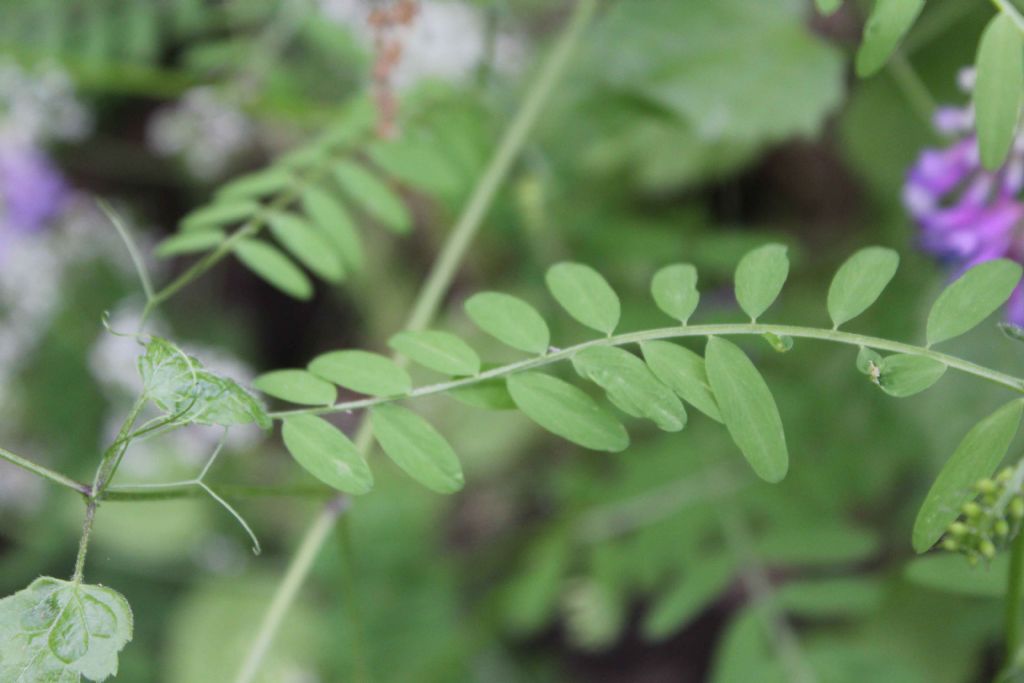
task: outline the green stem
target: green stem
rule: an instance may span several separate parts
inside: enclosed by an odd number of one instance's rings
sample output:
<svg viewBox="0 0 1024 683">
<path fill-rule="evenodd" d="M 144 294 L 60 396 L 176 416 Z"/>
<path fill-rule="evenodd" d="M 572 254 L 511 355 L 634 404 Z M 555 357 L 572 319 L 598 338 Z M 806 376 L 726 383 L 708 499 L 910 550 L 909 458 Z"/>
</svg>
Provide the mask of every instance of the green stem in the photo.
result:
<svg viewBox="0 0 1024 683">
<path fill-rule="evenodd" d="M 83 528 L 78 549 L 72 582 L 79 583 L 83 580 L 85 562 L 98 502 L 94 499 L 90 499 L 86 505 L 86 512 L 83 524 Z"/>
<path fill-rule="evenodd" d="M 136 401 L 125 420 L 117 437 L 104 454 L 95 474 L 93 483 L 89 495 L 90 499 L 95 500 L 100 496 L 112 480 L 118 468 L 131 441 L 131 431 L 139 415 L 145 404 L 146 399 L 143 395 Z"/>
<path fill-rule="evenodd" d="M 350 411 L 396 401 L 442 393 L 569 359 L 586 348 L 598 346 L 619 346 L 646 341 L 696 337 L 773 334 L 777 335 L 826 341 L 854 346 L 863 346 L 877 350 L 926 357 L 942 363 L 948 367 L 1024 393 L 1024 379 L 993 370 L 968 361 L 923 347 L 871 336 L 831 329 L 784 325 L 745 323 L 672 327 L 620 334 L 588 341 L 538 357 L 512 363 L 483 372 L 475 376 L 418 387 L 404 395 L 354 400 L 327 406 L 298 409 L 271 413 L 271 417 L 278 419 L 296 414 L 321 414 Z"/>
<path fill-rule="evenodd" d="M 888 62 L 887 68 L 891 76 L 921 121 L 931 130 L 933 123 L 933 116 L 937 106 L 934 98 L 915 69 L 903 53 L 897 51 Z"/>
<path fill-rule="evenodd" d="M 193 480 L 163 484 L 146 484 L 110 486 L 99 496 L 99 500 L 105 502 L 146 502 L 199 497 L 205 493 L 196 486 Z M 326 499 L 336 494 L 337 490 L 315 485 L 269 486 L 231 485 L 212 485 L 217 493 L 225 497 L 239 498 L 295 497 L 299 498 Z"/>
<path fill-rule="evenodd" d="M 1009 671 L 1014 665 L 1020 645 L 1022 582 L 1024 582 L 1024 530 L 1020 530 L 1012 544 L 1008 577 L 1006 604 L 1005 647 L 1005 659 L 1004 670 Z"/>
<path fill-rule="evenodd" d="M 70 478 L 63 474 L 28 460 L 0 447 L 0 458 L 36 475 L 87 496 L 92 491 L 90 486 Z"/>
<path fill-rule="evenodd" d="M 991 0 L 997 9 L 1013 21 L 1020 32 L 1024 33 L 1024 15 L 1008 0 Z"/>
<path fill-rule="evenodd" d="M 372 679 L 367 659 L 365 633 L 355 577 L 354 550 L 349 516 L 343 516 L 337 525 L 340 559 L 341 578 L 347 615 L 351 630 L 351 648 L 353 659 L 353 683 L 369 683 Z"/>
<path fill-rule="evenodd" d="M 521 106 L 479 181 L 455 227 L 449 235 L 411 310 L 406 327 L 410 329 L 421 329 L 427 325 L 438 309 L 470 242 L 481 226 L 484 216 L 501 184 L 510 170 L 512 162 L 521 150 L 554 86 L 565 72 L 570 57 L 596 9 L 596 0 L 578 0 L 571 18 Z M 298 553 L 292 560 L 267 612 L 260 625 L 257 636 L 234 683 L 251 683 L 289 607 L 295 599 L 319 552 L 334 525 L 345 498 L 337 498 L 326 506 L 307 531 Z M 365 421 L 356 436 L 356 447 L 365 455 L 373 441 Z"/>
</svg>

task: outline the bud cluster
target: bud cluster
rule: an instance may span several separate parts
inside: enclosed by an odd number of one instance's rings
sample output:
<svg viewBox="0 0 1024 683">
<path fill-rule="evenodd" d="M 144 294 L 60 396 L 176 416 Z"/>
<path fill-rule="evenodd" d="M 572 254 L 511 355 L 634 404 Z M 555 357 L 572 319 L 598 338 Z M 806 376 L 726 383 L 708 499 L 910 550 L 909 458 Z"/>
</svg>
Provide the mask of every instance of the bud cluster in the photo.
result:
<svg viewBox="0 0 1024 683">
<path fill-rule="evenodd" d="M 959 518 L 950 525 L 940 546 L 946 551 L 964 553 L 973 566 L 982 559 L 989 561 L 1019 533 L 1024 519 L 1024 499 L 1013 468 L 1007 466 L 994 478 L 986 478 L 978 481 L 973 488 L 977 495 L 976 499 L 964 504 Z"/>
</svg>

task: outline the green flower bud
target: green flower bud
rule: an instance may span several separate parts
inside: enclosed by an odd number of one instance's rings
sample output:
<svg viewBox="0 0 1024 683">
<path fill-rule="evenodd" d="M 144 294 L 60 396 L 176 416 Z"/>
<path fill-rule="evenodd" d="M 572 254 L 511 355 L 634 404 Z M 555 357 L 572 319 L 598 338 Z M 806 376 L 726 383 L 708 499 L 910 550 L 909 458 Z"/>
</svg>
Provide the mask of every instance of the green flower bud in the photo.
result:
<svg viewBox="0 0 1024 683">
<path fill-rule="evenodd" d="M 1012 499 L 1009 506 L 1010 515 L 1015 519 L 1019 520 L 1024 518 L 1024 499 L 1018 496 Z"/>
<path fill-rule="evenodd" d="M 964 504 L 962 508 L 963 514 L 969 519 L 974 519 L 980 516 L 982 511 L 980 506 L 975 502 L 972 501 Z M 1024 512 L 1023 508 L 1021 512 Z"/>
<path fill-rule="evenodd" d="M 990 540 L 986 539 L 979 544 L 979 551 L 986 559 L 990 560 L 994 558 L 996 553 L 996 549 L 993 543 Z"/>
<path fill-rule="evenodd" d="M 1010 481 L 1012 477 L 1013 473 L 1013 469 L 1009 467 L 1006 467 L 998 473 L 996 479 L 998 483 L 1004 484 Z"/>
<path fill-rule="evenodd" d="M 945 538 L 942 543 L 942 548 L 947 551 L 952 552 L 956 552 L 960 549 L 960 544 L 955 540 L 951 538 Z"/>
<path fill-rule="evenodd" d="M 975 487 L 978 492 L 982 494 L 990 494 L 996 492 L 996 483 L 991 479 L 985 478 L 976 483 Z"/>
<path fill-rule="evenodd" d="M 949 533 L 955 537 L 960 538 L 966 535 L 968 531 L 967 525 L 962 522 L 957 521 L 951 524 L 949 528 Z"/>
<path fill-rule="evenodd" d="M 995 523 L 993 528 L 996 534 L 1001 537 L 1006 537 L 1009 533 L 1010 528 L 1007 521 L 1003 519 L 998 519 Z"/>
</svg>

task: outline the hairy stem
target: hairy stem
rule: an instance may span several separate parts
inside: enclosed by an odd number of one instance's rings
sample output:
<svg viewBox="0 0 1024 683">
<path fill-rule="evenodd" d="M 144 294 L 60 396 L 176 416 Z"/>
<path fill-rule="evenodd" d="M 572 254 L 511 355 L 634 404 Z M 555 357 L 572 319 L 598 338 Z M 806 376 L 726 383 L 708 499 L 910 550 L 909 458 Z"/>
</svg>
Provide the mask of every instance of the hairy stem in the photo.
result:
<svg viewBox="0 0 1024 683">
<path fill-rule="evenodd" d="M 94 499 L 90 499 L 87 503 L 82 533 L 79 544 L 72 582 L 79 583 L 83 580 L 85 562 L 98 502 Z"/>
<path fill-rule="evenodd" d="M 36 475 L 84 495 L 89 495 L 91 489 L 89 485 L 79 482 L 59 472 L 33 462 L 0 447 L 0 458 Z"/>
<path fill-rule="evenodd" d="M 485 371 L 475 376 L 417 387 L 405 395 L 353 400 L 326 406 L 290 410 L 270 413 L 276 419 L 299 414 L 321 414 L 350 411 L 396 401 L 442 393 L 571 359 L 574 355 L 587 348 L 597 346 L 620 346 L 647 341 L 694 337 L 726 336 L 771 334 L 825 341 L 854 346 L 865 346 L 876 350 L 926 357 L 940 362 L 951 368 L 1024 393 L 1024 380 L 959 358 L 923 347 L 871 336 L 831 329 L 772 324 L 736 323 L 673 327 L 626 333 L 588 341 L 538 357 L 516 362 Z"/>
<path fill-rule="evenodd" d="M 111 482 L 118 468 L 131 441 L 131 431 L 147 399 L 143 395 L 136 401 L 125 420 L 116 438 L 106 451 L 96 471 L 89 496 L 91 500 L 96 500 L 99 496 Z"/>
<path fill-rule="evenodd" d="M 1020 646 L 1022 583 L 1024 579 L 1024 529 L 1017 534 L 1013 542 L 1011 551 L 1006 598 L 1005 649 L 1005 657 L 1004 670 L 1009 671 L 1014 666 Z"/>
<path fill-rule="evenodd" d="M 596 7 L 595 0 L 579 0 L 569 21 L 552 53 L 546 61 L 482 176 L 476 185 L 464 210 L 435 263 L 412 308 L 406 325 L 408 329 L 421 329 L 427 325 L 438 309 L 470 242 L 478 230 L 498 188 L 506 177 L 514 160 L 523 147 L 555 85 L 564 73 L 573 52 Z M 307 531 L 298 553 L 293 559 L 260 625 L 257 636 L 234 683 L 251 683 L 289 607 L 295 599 L 320 549 L 326 541 L 340 512 L 335 510 L 344 499 L 340 498 L 327 505 Z M 356 437 L 356 447 L 365 454 L 373 441 L 365 421 Z"/>
</svg>

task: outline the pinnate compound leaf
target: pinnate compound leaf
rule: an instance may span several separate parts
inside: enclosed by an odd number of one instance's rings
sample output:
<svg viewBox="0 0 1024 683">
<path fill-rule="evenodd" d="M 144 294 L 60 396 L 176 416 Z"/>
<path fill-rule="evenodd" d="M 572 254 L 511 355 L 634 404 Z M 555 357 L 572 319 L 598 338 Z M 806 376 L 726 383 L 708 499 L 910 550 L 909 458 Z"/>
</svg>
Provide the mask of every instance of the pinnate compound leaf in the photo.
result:
<svg viewBox="0 0 1024 683">
<path fill-rule="evenodd" d="M 219 228 L 248 220 L 261 209 L 260 204 L 250 200 L 226 200 L 196 209 L 184 217 L 181 222 L 181 229 L 188 232 L 215 228 Z"/>
<path fill-rule="evenodd" d="M 929 388 L 942 377 L 948 367 L 942 362 L 926 357 L 907 354 L 895 354 L 883 358 L 881 363 L 878 367 L 878 374 L 877 383 L 886 393 L 899 398 L 911 396 Z"/>
<path fill-rule="evenodd" d="M 230 181 L 217 190 L 217 200 L 258 198 L 277 193 L 290 187 L 294 180 L 292 173 L 284 166 L 274 166 L 264 170 L 246 174 Z"/>
<path fill-rule="evenodd" d="M 616 452 L 624 450 L 629 444 L 629 435 L 615 416 L 595 402 L 591 397 L 575 386 L 552 376 L 536 372 L 527 372 L 510 376 L 507 382 L 509 391 L 518 408 L 541 427 L 574 443 L 593 450 Z"/>
<path fill-rule="evenodd" d="M 347 210 L 328 192 L 317 186 L 306 187 L 301 196 L 301 203 L 303 210 L 312 222 L 330 241 L 342 258 L 344 265 L 353 270 L 361 269 L 364 261 L 364 250 L 353 220 Z"/>
<path fill-rule="evenodd" d="M 977 73 L 973 96 L 979 150 L 982 163 L 987 170 L 994 171 L 1000 168 L 1006 159 L 1013 141 L 1018 122 L 1024 85 L 1024 40 L 1012 19 L 1003 12 L 998 12 L 986 27 L 979 42 L 975 64 Z"/>
<path fill-rule="evenodd" d="M 508 346 L 530 353 L 541 355 L 547 351 L 550 340 L 549 328 L 543 318 L 534 307 L 519 298 L 499 292 L 481 292 L 470 297 L 465 303 L 465 310 L 472 321 L 485 332 Z"/>
<path fill-rule="evenodd" d="M 371 408 L 370 417 L 374 436 L 386 454 L 402 469 L 415 480 L 433 491 L 444 494 L 454 493 L 464 487 L 464 478 L 458 458 L 449 444 L 437 430 L 419 415 L 403 407 L 393 404 L 385 404 Z"/>
<path fill-rule="evenodd" d="M 133 637 L 133 616 L 129 604 L 122 595 L 106 587 L 43 577 L 36 580 L 25 589 L 0 601 L 0 680 L 16 683 L 77 683 L 82 677 L 91 681 L 103 681 L 117 674 L 119 653 Z"/>
<path fill-rule="evenodd" d="M 735 294 L 740 307 L 754 321 L 764 313 L 777 298 L 788 276 L 789 266 L 786 246 L 772 243 L 755 249 L 749 252 L 740 260 L 735 273 Z"/>
<path fill-rule="evenodd" d="M 688 567 L 678 584 L 656 598 L 642 625 L 642 634 L 647 641 L 661 641 L 672 635 L 681 629 L 707 607 L 713 603 L 718 597 L 732 582 L 735 570 L 735 559 L 727 554 L 718 554 L 701 560 Z"/>
<path fill-rule="evenodd" d="M 294 415 L 283 418 L 282 435 L 285 446 L 298 463 L 312 475 L 327 485 L 349 494 L 360 495 L 369 492 L 373 485 L 373 476 L 365 460 L 347 436 L 324 419 L 311 415 Z"/>
<path fill-rule="evenodd" d="M 734 344 L 719 337 L 712 337 L 708 339 L 705 357 L 707 374 L 723 420 L 730 435 L 759 477 L 769 482 L 778 482 L 784 478 L 788 469 L 788 452 L 780 416 L 772 394 L 760 373 L 741 349 Z"/>
<path fill-rule="evenodd" d="M 696 288 L 698 276 L 695 266 L 688 264 L 673 264 L 662 268 L 653 275 L 651 286 L 651 292 L 657 306 L 665 313 L 685 325 L 699 303 L 699 293 Z"/>
<path fill-rule="evenodd" d="M 684 407 L 673 391 L 656 377 L 640 358 L 619 347 L 596 346 L 584 349 L 573 357 L 573 363 L 579 373 L 605 390 L 611 402 L 631 416 L 650 419 L 663 431 L 682 431 L 687 421 L 687 415 Z"/>
<path fill-rule="evenodd" d="M 924 0 L 875 0 L 875 4 L 865 24 L 862 43 L 856 55 L 856 70 L 858 75 L 862 77 L 870 76 L 883 67 L 897 48 L 900 41 L 913 25 L 924 6 Z"/>
<path fill-rule="evenodd" d="M 962 505 L 975 497 L 973 483 L 992 475 L 1005 455 L 1018 429 L 1024 408 L 1024 400 L 1018 399 L 1006 404 L 974 426 L 963 439 L 937 476 L 920 509 L 913 528 L 912 543 L 914 550 L 919 553 L 926 551 L 937 542 L 947 528 L 960 515 Z"/>
<path fill-rule="evenodd" d="M 224 239 L 224 234 L 219 228 L 191 233 L 181 233 L 173 235 L 161 241 L 154 249 L 154 254 L 159 258 L 169 258 L 180 255 L 207 251 L 219 245 Z"/>
<path fill-rule="evenodd" d="M 262 403 L 236 382 L 205 369 L 197 359 L 189 356 L 170 342 L 158 337 L 151 337 L 137 363 L 146 396 L 159 408 L 169 415 L 177 415 L 180 422 L 228 426 L 255 423 L 265 430 L 271 428 L 271 421 Z"/>
<path fill-rule="evenodd" d="M 833 323 L 836 328 L 861 314 L 874 303 L 894 276 L 899 264 L 899 256 L 894 250 L 881 247 L 867 247 L 856 252 L 840 266 L 832 281 L 828 292 L 827 305 L 828 311 Z"/>
<path fill-rule="evenodd" d="M 648 366 L 655 376 L 674 391 L 685 401 L 716 421 L 723 422 L 708 379 L 704 359 L 698 354 L 683 346 L 671 342 L 657 341 L 641 342 L 641 348 Z"/>
<path fill-rule="evenodd" d="M 267 219 L 268 225 L 272 234 L 296 259 L 317 276 L 331 283 L 341 282 L 344 278 L 344 268 L 339 255 L 325 236 L 302 218 L 293 214 L 282 212 L 272 212 Z"/>
<path fill-rule="evenodd" d="M 313 298 L 313 284 L 298 266 L 278 249 L 264 242 L 253 239 L 241 239 L 233 247 L 233 251 L 236 256 L 249 270 L 268 283 L 291 297 L 303 300 Z"/>
<path fill-rule="evenodd" d="M 586 326 L 609 335 L 613 333 L 620 319 L 620 302 L 617 295 L 601 274 L 589 266 L 580 263 L 562 262 L 551 267 L 546 274 L 546 282 L 548 289 L 561 306 L 576 320 Z"/>
<path fill-rule="evenodd" d="M 952 283 L 942 292 L 930 310 L 926 326 L 926 339 L 929 346 L 955 337 L 965 333 L 982 322 L 1008 299 L 1020 280 L 1022 271 L 1020 265 L 1007 259 L 995 259 L 973 267 Z"/>
<path fill-rule="evenodd" d="M 388 187 L 386 183 L 364 167 L 350 161 L 339 161 L 334 168 L 335 178 L 351 199 L 371 217 L 390 230 L 402 234 L 408 233 L 412 227 L 412 218 L 408 209 L 400 197 Z"/>
<path fill-rule="evenodd" d="M 333 385 L 310 372 L 302 369 L 281 369 L 262 374 L 253 381 L 253 386 L 260 391 L 276 398 L 296 404 L 321 406 L 333 404 L 337 398 L 337 390 Z"/>
<path fill-rule="evenodd" d="M 417 363 L 423 366 L 445 374 L 457 376 L 471 376 L 480 372 L 481 362 L 479 356 L 468 344 L 458 337 L 446 332 L 430 330 L 404 331 L 393 336 L 388 343 L 391 348 Z"/>
<path fill-rule="evenodd" d="M 401 395 L 409 392 L 413 384 L 408 373 L 390 359 L 380 354 L 359 350 L 343 350 L 322 354 L 311 361 L 307 368 L 316 376 L 357 392 L 378 397 Z"/>
</svg>

